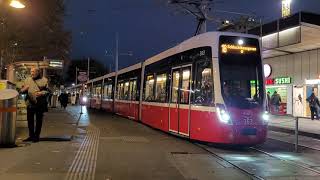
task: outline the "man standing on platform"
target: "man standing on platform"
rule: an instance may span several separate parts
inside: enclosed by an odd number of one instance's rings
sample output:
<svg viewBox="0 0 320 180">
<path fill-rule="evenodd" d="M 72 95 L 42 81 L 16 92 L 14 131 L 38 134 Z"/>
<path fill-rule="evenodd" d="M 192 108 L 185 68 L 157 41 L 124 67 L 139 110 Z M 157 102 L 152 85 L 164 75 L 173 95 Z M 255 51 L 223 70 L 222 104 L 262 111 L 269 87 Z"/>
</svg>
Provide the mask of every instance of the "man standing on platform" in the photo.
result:
<svg viewBox="0 0 320 180">
<path fill-rule="evenodd" d="M 314 120 L 314 116 L 316 116 L 316 119 L 319 119 L 318 114 L 318 108 L 320 105 L 318 98 L 317 98 L 313 92 L 312 93 L 307 99 L 307 100 L 309 103 L 309 105 L 311 113 L 311 120 Z"/>
<path fill-rule="evenodd" d="M 40 136 L 42 125 L 43 117 L 43 113 L 48 111 L 47 100 L 47 94 L 48 80 L 40 75 L 40 70 L 37 68 L 33 67 L 32 69 L 31 67 L 31 77 L 28 77 L 24 82 L 24 84 L 20 92 L 28 94 L 27 95 L 27 117 L 29 133 L 29 137 L 23 141 L 29 141 L 38 142 L 40 138 Z M 36 116 L 36 127 L 34 130 L 34 116 Z"/>
<path fill-rule="evenodd" d="M 278 95 L 277 91 L 274 91 L 274 92 L 271 98 L 271 103 L 273 107 L 273 109 L 278 115 L 280 108 L 279 110 L 281 102 L 281 98 L 279 94 Z"/>
</svg>

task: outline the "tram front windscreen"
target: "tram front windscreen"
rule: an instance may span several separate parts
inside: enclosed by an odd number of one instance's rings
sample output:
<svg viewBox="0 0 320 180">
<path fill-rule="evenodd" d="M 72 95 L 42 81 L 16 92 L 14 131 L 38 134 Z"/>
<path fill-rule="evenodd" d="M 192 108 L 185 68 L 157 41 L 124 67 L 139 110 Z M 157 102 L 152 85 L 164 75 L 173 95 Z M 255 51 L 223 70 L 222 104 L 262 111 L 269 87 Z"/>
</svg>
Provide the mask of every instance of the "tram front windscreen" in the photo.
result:
<svg viewBox="0 0 320 180">
<path fill-rule="evenodd" d="M 219 62 L 221 82 L 222 94 L 225 101 L 226 105 L 230 107 L 243 108 L 248 109 L 257 107 L 262 106 L 264 97 L 263 80 L 262 62 L 260 52 L 259 44 L 259 40 L 254 38 L 249 38 L 230 36 L 220 36 L 219 43 Z"/>
</svg>

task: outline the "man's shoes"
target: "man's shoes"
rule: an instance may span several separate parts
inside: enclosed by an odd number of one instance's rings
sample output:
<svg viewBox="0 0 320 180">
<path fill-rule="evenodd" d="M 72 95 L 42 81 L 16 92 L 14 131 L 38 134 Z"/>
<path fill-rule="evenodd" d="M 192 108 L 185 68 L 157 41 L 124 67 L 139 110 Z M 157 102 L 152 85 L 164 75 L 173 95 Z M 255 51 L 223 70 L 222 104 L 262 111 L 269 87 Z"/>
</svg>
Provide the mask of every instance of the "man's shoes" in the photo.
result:
<svg viewBox="0 0 320 180">
<path fill-rule="evenodd" d="M 24 138 L 23 142 L 27 142 L 32 141 L 35 139 L 31 137 L 29 137 L 25 139 Z"/>
<path fill-rule="evenodd" d="M 40 141 L 40 138 L 39 137 L 35 137 L 34 139 L 33 137 L 33 142 L 36 143 Z"/>
</svg>

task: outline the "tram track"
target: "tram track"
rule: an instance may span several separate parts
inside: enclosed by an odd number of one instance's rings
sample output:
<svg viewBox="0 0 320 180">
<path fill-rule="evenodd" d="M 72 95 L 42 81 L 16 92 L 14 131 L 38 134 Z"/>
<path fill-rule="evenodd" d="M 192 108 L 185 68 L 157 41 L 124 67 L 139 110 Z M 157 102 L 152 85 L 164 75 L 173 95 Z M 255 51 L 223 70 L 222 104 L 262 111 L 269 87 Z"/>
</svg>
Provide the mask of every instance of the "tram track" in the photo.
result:
<svg viewBox="0 0 320 180">
<path fill-rule="evenodd" d="M 242 156 L 241 160 L 232 159 L 232 156 L 240 155 L 238 151 L 234 152 L 226 150 L 222 150 L 218 148 L 207 145 L 199 144 L 195 143 L 195 145 L 201 148 L 215 157 L 219 159 L 228 163 L 247 175 L 252 179 L 257 179 L 259 180 L 268 179 L 270 175 L 265 177 L 264 172 L 255 171 L 260 168 L 252 169 L 248 168 L 248 164 L 254 164 L 254 161 L 252 162 L 244 160 L 246 157 L 249 159 L 253 157 L 257 161 L 273 161 L 277 162 L 281 164 L 285 164 L 289 167 L 295 166 L 298 169 L 305 171 L 309 171 L 312 175 L 311 176 L 319 178 L 320 176 L 320 170 L 314 169 L 312 165 L 305 163 L 298 162 L 293 160 L 282 158 L 272 153 L 266 151 L 257 147 L 250 147 L 245 151 L 240 152 L 241 156 Z M 299 176 L 295 173 L 293 173 L 287 177 L 295 177 Z M 265 167 L 267 169 L 267 162 Z"/>
<path fill-rule="evenodd" d="M 261 177 L 253 173 L 252 173 L 238 165 L 226 159 L 222 156 L 221 156 L 217 153 L 215 153 L 210 150 L 206 147 L 208 145 L 203 145 L 195 143 L 194 144 L 207 152 L 216 158 L 222 161 L 226 162 L 234 167 L 247 175 L 252 179 L 257 180 L 263 180 L 265 179 Z"/>
<path fill-rule="evenodd" d="M 312 166 L 308 164 L 304 163 L 298 163 L 295 161 L 286 159 L 265 151 L 254 147 L 250 147 L 250 149 L 260 152 L 269 156 L 272 157 L 276 158 L 282 161 L 286 161 L 285 162 L 296 166 L 299 167 L 312 171 L 320 175 L 320 171 L 315 169 L 311 168 Z"/>
<path fill-rule="evenodd" d="M 283 143 L 292 144 L 290 145 L 295 145 L 295 144 L 289 141 L 277 139 L 278 138 L 271 138 L 269 137 L 267 138 L 275 141 L 278 141 Z M 299 144 L 298 143 L 298 147 L 300 147 L 310 149 L 316 151 L 320 151 L 320 149 L 319 148 L 315 148 L 310 146 Z"/>
</svg>

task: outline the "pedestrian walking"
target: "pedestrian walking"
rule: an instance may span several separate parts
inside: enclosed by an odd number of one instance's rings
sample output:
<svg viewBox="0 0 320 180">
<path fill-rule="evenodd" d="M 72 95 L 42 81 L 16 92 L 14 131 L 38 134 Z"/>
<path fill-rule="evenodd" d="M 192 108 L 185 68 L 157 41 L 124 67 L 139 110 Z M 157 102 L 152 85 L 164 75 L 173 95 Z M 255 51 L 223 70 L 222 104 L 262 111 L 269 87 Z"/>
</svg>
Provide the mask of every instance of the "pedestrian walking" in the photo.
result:
<svg viewBox="0 0 320 180">
<path fill-rule="evenodd" d="M 64 92 L 62 92 L 59 97 L 59 101 L 61 105 L 61 109 L 62 108 L 66 109 L 68 102 L 68 94 Z"/>
<path fill-rule="evenodd" d="M 267 111 L 270 112 L 271 100 L 270 92 L 268 90 L 267 95 Z"/>
<path fill-rule="evenodd" d="M 320 105 L 318 98 L 316 97 L 314 93 L 312 93 L 307 99 L 307 100 L 309 103 L 309 105 L 311 113 L 311 120 L 314 120 L 314 117 L 316 117 L 316 119 L 319 119 L 318 114 L 318 109 Z"/>
<path fill-rule="evenodd" d="M 75 105 L 76 103 L 76 97 L 75 93 L 72 93 L 71 98 L 71 105 Z"/>
<path fill-rule="evenodd" d="M 277 91 L 274 91 L 274 92 L 271 98 L 271 104 L 273 108 L 273 110 L 277 113 L 279 113 L 279 109 L 281 102 L 281 98 L 279 94 L 278 95 Z"/>
<path fill-rule="evenodd" d="M 38 68 L 35 67 L 31 68 L 31 77 L 29 77 L 25 80 L 21 90 L 19 91 L 22 93 L 28 94 L 26 99 L 27 103 L 27 117 L 29 133 L 29 137 L 23 141 L 29 141 L 38 142 L 40 138 L 41 129 L 42 127 L 43 117 L 43 113 L 48 111 L 47 94 L 48 80 L 40 75 L 40 71 Z M 36 126 L 34 129 L 34 116 L 36 116 Z"/>
</svg>

